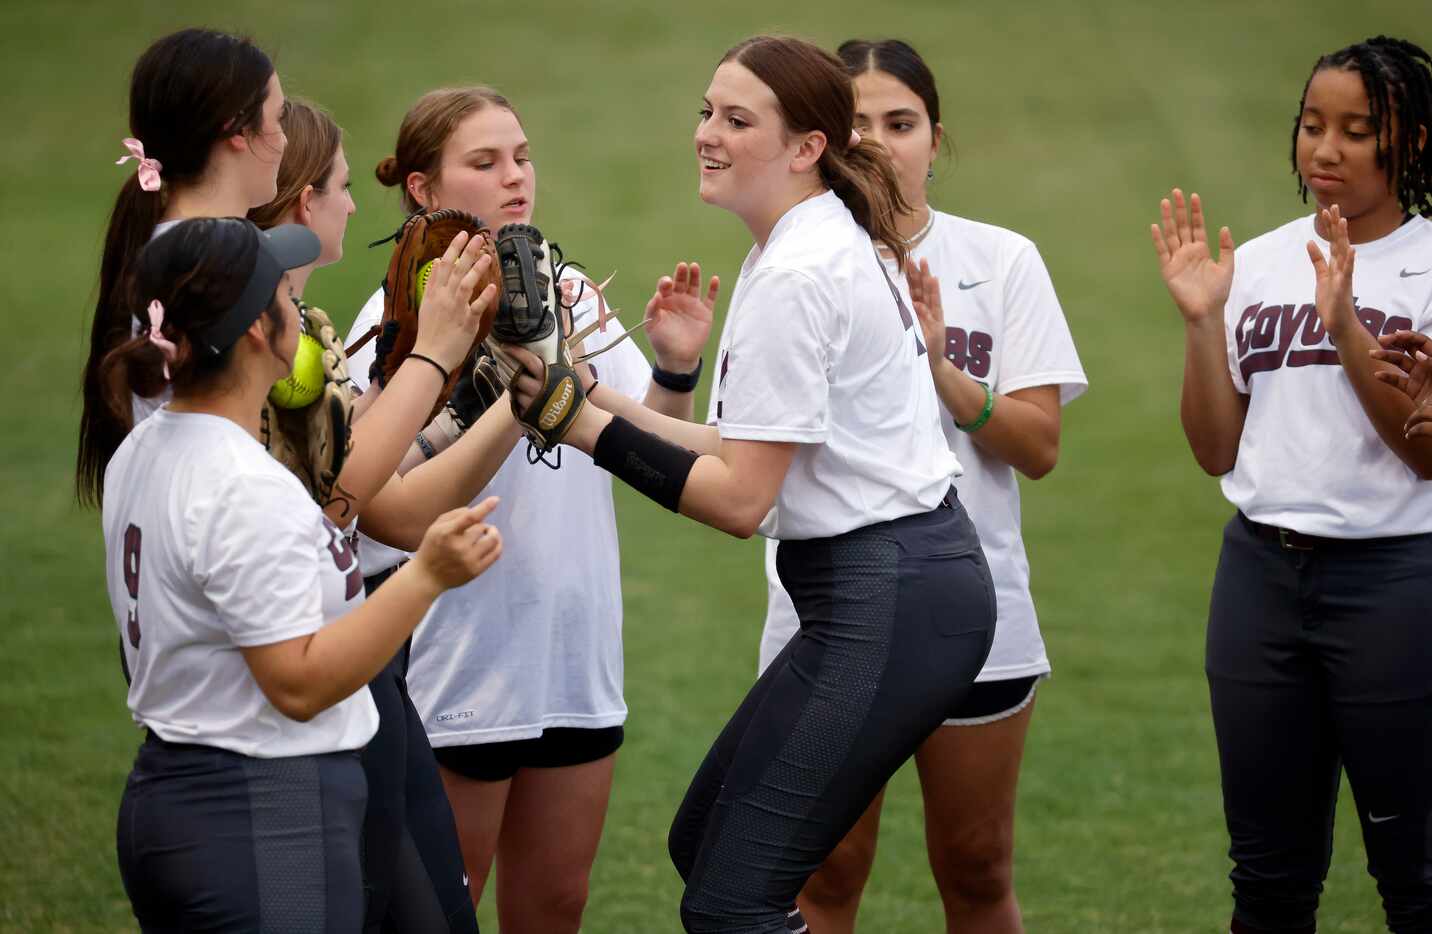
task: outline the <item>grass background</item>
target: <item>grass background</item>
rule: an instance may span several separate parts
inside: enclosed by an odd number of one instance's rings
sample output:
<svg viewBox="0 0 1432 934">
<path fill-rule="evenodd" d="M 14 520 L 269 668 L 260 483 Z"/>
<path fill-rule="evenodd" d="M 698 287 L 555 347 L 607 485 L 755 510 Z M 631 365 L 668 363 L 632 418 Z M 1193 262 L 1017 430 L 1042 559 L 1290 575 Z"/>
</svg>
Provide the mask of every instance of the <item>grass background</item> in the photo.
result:
<svg viewBox="0 0 1432 934">
<path fill-rule="evenodd" d="M 750 239 L 734 217 L 699 204 L 690 138 L 701 95 L 720 52 L 747 34 L 789 31 L 832 46 L 848 36 L 907 36 L 925 53 L 937 76 L 956 157 L 939 163 L 931 198 L 941 208 L 1013 228 L 1037 240 L 1054 277 L 1093 388 L 1066 412 L 1061 465 L 1050 478 L 1025 487 L 1025 521 L 1038 607 L 1057 677 L 1041 691 L 1020 789 L 1017 877 L 1028 928 L 1036 932 L 1224 932 L 1229 910 L 1226 845 L 1201 660 L 1206 599 L 1227 504 L 1189 458 L 1176 421 L 1182 331 L 1158 279 L 1146 228 L 1170 184 L 1200 190 L 1214 218 L 1244 240 L 1301 212 L 1287 160 L 1288 134 L 1301 86 L 1316 55 L 1381 31 L 1429 43 L 1425 5 L 1397 0 L 1211 0 L 1197 4 L 1118 0 L 1030 3 L 905 0 L 883 4 L 745 0 L 688 6 L 654 2 L 329 4 L 306 0 L 112 4 L 11 0 L 0 7 L 0 80 L 3 96 L 0 314 L 14 351 L 0 374 L 0 482 L 10 506 L 0 534 L 0 831 L 0 930 L 114 931 L 134 928 L 115 867 L 112 821 L 138 735 L 128 719 L 103 581 L 99 522 L 73 505 L 71 480 L 82 365 L 104 224 L 120 182 L 129 67 L 149 40 L 191 23 L 248 32 L 275 55 L 287 91 L 327 105 L 345 128 L 357 202 L 344 263 L 316 275 L 307 294 L 345 326 L 382 274 L 387 257 L 361 249 L 399 222 L 396 198 L 371 178 L 408 104 L 431 86 L 479 81 L 498 85 L 521 110 L 540 176 L 537 222 L 595 272 L 618 268 L 617 304 L 639 308 L 656 276 L 690 256 L 732 283 Z M 592 933 L 677 931 L 678 881 L 664 854 L 664 830 L 695 764 L 751 680 L 763 606 L 759 549 L 669 516 L 620 490 L 630 723 L 584 928 Z M 862 916 L 864 931 L 936 931 L 943 925 L 923 849 L 917 789 L 909 769 L 896 779 Z M 1377 931 L 1382 921 L 1349 803 L 1344 799 L 1321 930 Z"/>
</svg>

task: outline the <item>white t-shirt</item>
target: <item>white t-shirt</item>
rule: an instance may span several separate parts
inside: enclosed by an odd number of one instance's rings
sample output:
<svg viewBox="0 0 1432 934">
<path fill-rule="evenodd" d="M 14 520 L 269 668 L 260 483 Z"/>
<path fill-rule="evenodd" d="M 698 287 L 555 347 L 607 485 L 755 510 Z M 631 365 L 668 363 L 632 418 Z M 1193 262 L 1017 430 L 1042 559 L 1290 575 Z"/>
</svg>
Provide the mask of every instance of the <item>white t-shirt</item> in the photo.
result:
<svg viewBox="0 0 1432 934">
<path fill-rule="evenodd" d="M 237 424 L 220 416 L 173 412 L 165 406 L 135 427 L 116 452 L 106 471 L 103 513 L 108 589 L 131 678 L 127 701 L 135 719 L 168 741 L 209 745 L 264 759 L 361 748 L 377 730 L 378 716 L 369 692 L 365 688 L 301 724 L 271 706 L 248 668 L 240 648 L 275 643 L 310 634 L 362 604 L 362 580 L 351 544 L 325 517 L 297 480 Z"/>
<path fill-rule="evenodd" d="M 830 191 L 790 208 L 777 223 L 763 249 L 754 245 L 743 265 L 723 329 L 718 360 L 715 422 L 723 439 L 797 442 L 796 454 L 760 534 L 780 540 L 826 537 L 935 508 L 961 469 L 939 430 L 939 405 L 907 293 L 898 302 L 870 239 L 837 196 Z"/>
<path fill-rule="evenodd" d="M 520 441 L 478 499 L 498 495 L 502 500 L 491 521 L 503 531 L 503 556 L 500 567 L 440 596 L 414 634 L 407 678 L 409 691 L 433 746 L 471 745 L 537 737 L 546 727 L 604 728 L 624 723 L 628 711 L 623 698 L 622 608 L 619 547 L 610 476 L 574 447 L 562 447 L 560 470 L 528 462 L 528 444 Z M 600 383 L 639 401 L 650 386 L 650 365 L 636 344 L 628 339 L 591 363 Z M 355 337 L 381 317 L 382 294 L 369 302 L 353 328 Z M 589 350 L 602 347 L 623 331 L 622 323 L 612 318 L 605 333 L 598 331 L 586 339 Z M 574 328 L 584 327 L 597 315 L 595 298 L 586 298 L 574 309 Z M 560 536 L 565 559 L 560 574 L 553 574 L 553 536 Z M 371 354 L 351 367 L 366 380 Z"/>
<path fill-rule="evenodd" d="M 1248 395 L 1248 410 L 1234 468 L 1221 480 L 1225 496 L 1254 521 L 1327 537 L 1354 539 L 1432 532 L 1432 485 L 1421 481 L 1379 437 L 1344 372 L 1315 310 L 1315 275 L 1304 245 L 1313 239 L 1327 256 L 1330 245 L 1317 235 L 1312 215 L 1294 220 L 1237 248 L 1233 282 L 1225 311 L 1230 369 L 1236 389 Z M 1354 294 L 1360 320 L 1375 335 L 1405 328 L 1432 333 L 1432 247 L 1432 222 L 1416 216 L 1383 239 L 1355 246 Z"/>
<path fill-rule="evenodd" d="M 946 346 L 940 350 L 962 371 L 1001 394 L 1039 386 L 1058 386 L 1062 404 L 1083 394 L 1088 383 L 1047 270 L 1033 242 L 1012 231 L 935 211 L 930 231 L 912 253 L 913 258 L 926 260 L 939 278 L 946 321 Z M 993 647 L 977 681 L 1005 680 L 1047 673 L 1050 668 L 1029 587 L 1030 573 L 1021 531 L 1020 495 L 1014 468 L 976 445 L 971 435 L 957 429 L 949 412 L 941 406 L 941 420 L 947 442 L 966 471 L 954 484 L 979 534 L 997 592 L 998 620 Z M 776 541 L 767 546 L 768 607 L 760 654 L 762 671 L 800 627 L 794 608 L 775 574 Z"/>
</svg>

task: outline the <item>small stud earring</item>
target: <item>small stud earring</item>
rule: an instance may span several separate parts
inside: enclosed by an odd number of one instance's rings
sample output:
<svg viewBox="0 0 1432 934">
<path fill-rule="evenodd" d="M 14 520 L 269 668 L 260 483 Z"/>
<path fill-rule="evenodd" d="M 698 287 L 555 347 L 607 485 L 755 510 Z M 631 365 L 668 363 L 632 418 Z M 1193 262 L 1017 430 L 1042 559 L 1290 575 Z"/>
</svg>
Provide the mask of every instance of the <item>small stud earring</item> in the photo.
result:
<svg viewBox="0 0 1432 934">
<path fill-rule="evenodd" d="M 932 166 L 927 169 L 927 180 L 934 180 L 935 176 Z"/>
</svg>

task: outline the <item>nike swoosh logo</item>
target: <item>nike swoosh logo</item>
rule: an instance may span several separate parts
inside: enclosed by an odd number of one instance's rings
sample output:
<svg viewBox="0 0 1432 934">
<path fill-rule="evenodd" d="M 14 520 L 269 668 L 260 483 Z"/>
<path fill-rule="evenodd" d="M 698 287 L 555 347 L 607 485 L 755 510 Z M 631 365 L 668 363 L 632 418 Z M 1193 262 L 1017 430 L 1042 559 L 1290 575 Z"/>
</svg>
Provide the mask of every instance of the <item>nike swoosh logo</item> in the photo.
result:
<svg viewBox="0 0 1432 934">
<path fill-rule="evenodd" d="M 974 288 L 991 280 L 981 280 L 969 283 L 960 280 L 957 287 L 961 290 L 966 290 Z"/>
<path fill-rule="evenodd" d="M 1414 272 L 1410 272 L 1404 268 L 1400 272 L 1400 278 L 1406 278 L 1420 276 L 1432 271 L 1432 267 L 1420 271 Z"/>
<path fill-rule="evenodd" d="M 1379 817 L 1369 812 L 1368 817 L 1369 822 L 1376 824 L 1386 822 L 1395 819 L 1401 815 L 1395 815 L 1397 814 L 1381 817 Z"/>
</svg>

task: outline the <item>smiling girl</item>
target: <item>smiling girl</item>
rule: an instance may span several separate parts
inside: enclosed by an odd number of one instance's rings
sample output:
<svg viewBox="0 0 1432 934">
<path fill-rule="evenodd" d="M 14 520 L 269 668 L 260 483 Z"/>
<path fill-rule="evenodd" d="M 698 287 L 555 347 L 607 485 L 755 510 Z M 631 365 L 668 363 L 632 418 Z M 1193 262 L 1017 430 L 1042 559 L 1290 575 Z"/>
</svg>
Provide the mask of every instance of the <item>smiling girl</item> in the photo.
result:
<svg viewBox="0 0 1432 934">
<path fill-rule="evenodd" d="M 1015 798 L 1024 742 L 1033 713 L 1036 683 L 1050 671 L 1029 588 L 1030 571 L 1022 537 L 1017 471 L 1034 480 L 1052 471 L 1059 453 L 1061 405 L 1080 395 L 1088 385 L 1051 281 L 1035 244 L 1013 232 L 934 209 L 926 193 L 945 134 L 934 77 L 920 55 L 905 42 L 850 40 L 837 50 L 855 85 L 857 131 L 888 151 L 913 212 L 899 222 L 914 261 L 925 267 L 911 278 L 931 368 L 944 409 L 941 420 L 946 440 L 966 470 L 956 486 L 978 530 L 997 593 L 998 622 L 992 651 L 973 688 L 915 755 L 924 799 L 927 847 L 950 931 L 992 934 L 1023 930 L 1013 884 Z M 802 892 L 801 905 L 806 920 L 822 934 L 854 931 L 857 907 L 874 859 L 881 803 L 880 797 Z M 776 541 L 766 543 L 769 599 L 760 657 L 764 669 L 799 628 L 796 612 L 775 571 Z M 930 267 L 945 274 L 944 287 L 929 274 Z"/>
<path fill-rule="evenodd" d="M 1381 36 L 1321 57 L 1306 84 L 1292 133 L 1292 160 L 1302 196 L 1313 195 L 1319 209 L 1237 248 L 1227 228 L 1219 231 L 1219 260 L 1211 258 L 1200 199 L 1175 189 L 1152 233 L 1165 283 L 1185 322 L 1186 343 L 1181 420 L 1195 457 L 1239 510 L 1226 526 L 1209 612 L 1206 664 L 1234 871 L 1233 932 L 1314 931 L 1318 899 L 1330 861 L 1334 809 L 1343 768 L 1354 793 L 1369 860 L 1392 932 L 1432 931 L 1432 853 L 1428 835 L 1432 782 L 1432 644 L 1421 606 L 1432 559 L 1432 444 L 1403 430 L 1414 403 L 1378 377 L 1378 337 L 1401 330 L 1432 331 L 1432 164 L 1426 144 L 1432 116 L 1432 60 L 1423 48 Z"/>
<path fill-rule="evenodd" d="M 855 94 L 839 60 L 806 41 L 757 36 L 725 54 L 706 91 L 694 139 L 702 200 L 732 212 L 744 222 L 755 241 L 736 285 L 720 346 L 715 426 L 676 422 L 627 403 L 597 383 L 566 440 L 624 481 L 668 508 L 734 535 L 778 538 L 778 572 L 794 603 L 801 629 L 752 688 L 697 771 L 671 829 L 669 850 L 686 885 L 680 915 L 688 932 L 785 932 L 799 890 L 891 776 L 967 692 L 988 653 L 994 627 L 994 594 L 975 531 L 949 484 L 960 468 L 945 441 L 923 341 L 905 297 L 883 268 L 872 239 L 903 260 L 907 245 L 897 223 L 909 211 L 887 153 L 854 132 Z M 653 308 L 691 308 L 715 301 L 714 289 L 683 265 L 653 296 Z M 521 375 L 512 386 L 523 405 L 538 391 L 537 380 Z"/>
</svg>

